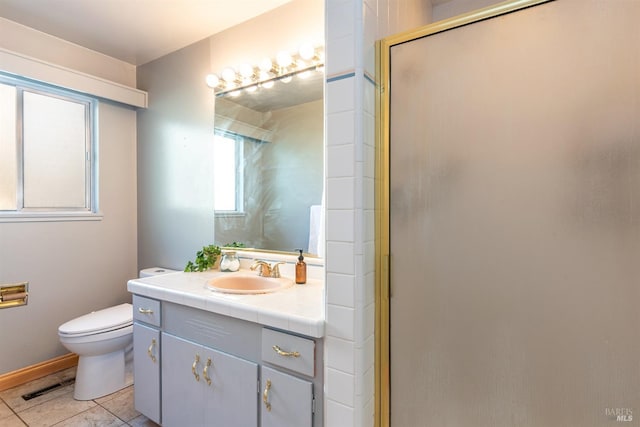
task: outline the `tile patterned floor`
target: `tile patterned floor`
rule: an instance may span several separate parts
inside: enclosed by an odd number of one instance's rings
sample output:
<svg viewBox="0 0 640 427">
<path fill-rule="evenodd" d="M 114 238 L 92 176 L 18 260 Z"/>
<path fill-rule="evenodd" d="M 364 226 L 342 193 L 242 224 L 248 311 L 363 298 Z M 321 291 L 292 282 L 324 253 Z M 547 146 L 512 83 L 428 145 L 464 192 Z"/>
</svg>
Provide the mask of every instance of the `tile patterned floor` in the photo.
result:
<svg viewBox="0 0 640 427">
<path fill-rule="evenodd" d="M 134 409 L 133 398 L 133 385 L 112 394 L 90 401 L 77 401 L 73 399 L 73 384 L 56 389 L 38 397 L 25 401 L 21 396 L 48 386 L 62 382 L 75 376 L 75 367 L 31 382 L 0 392 L 0 427 L 52 427 L 86 427 L 90 426 L 103 427 L 131 426 L 136 427 L 159 427 L 155 423 L 149 420 Z"/>
</svg>

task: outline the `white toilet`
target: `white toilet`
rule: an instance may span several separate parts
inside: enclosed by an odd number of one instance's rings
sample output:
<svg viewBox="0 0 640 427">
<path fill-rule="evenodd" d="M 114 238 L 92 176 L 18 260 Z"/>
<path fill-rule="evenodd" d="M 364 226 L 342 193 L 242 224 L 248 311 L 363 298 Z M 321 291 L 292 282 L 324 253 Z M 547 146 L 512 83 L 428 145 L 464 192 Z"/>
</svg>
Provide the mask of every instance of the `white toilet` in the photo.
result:
<svg viewBox="0 0 640 427">
<path fill-rule="evenodd" d="M 79 355 L 75 384 L 74 398 L 78 400 L 91 400 L 114 392 L 130 385 L 131 381 L 127 382 L 125 371 L 125 351 L 131 349 L 133 337 L 132 306 L 129 302 L 120 305 L 93 312 L 69 321 L 60 326 L 58 330 L 60 341 L 68 350 Z"/>
<path fill-rule="evenodd" d="M 132 375 L 127 375 L 127 367 L 131 367 L 133 336 L 133 314 L 132 305 L 128 303 L 119 305 L 90 313 L 71 320 L 60 326 L 58 330 L 60 342 L 71 352 L 78 354 L 79 358 L 75 382 L 74 399 L 79 400 L 90 400 L 110 394 L 132 384 L 133 379 Z M 140 277 L 146 277 L 175 272 L 175 270 L 156 268 L 150 268 L 140 271 Z"/>
</svg>

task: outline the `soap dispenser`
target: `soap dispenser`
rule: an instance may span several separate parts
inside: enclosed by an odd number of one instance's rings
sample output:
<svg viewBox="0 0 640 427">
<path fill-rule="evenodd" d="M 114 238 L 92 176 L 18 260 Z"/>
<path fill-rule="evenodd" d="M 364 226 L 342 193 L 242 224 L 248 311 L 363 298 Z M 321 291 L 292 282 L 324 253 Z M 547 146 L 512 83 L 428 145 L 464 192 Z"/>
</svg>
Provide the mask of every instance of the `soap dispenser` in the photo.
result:
<svg viewBox="0 0 640 427">
<path fill-rule="evenodd" d="M 304 263 L 303 250 L 301 249 L 297 249 L 300 253 L 298 260 L 295 267 L 295 280 L 296 284 L 306 284 L 307 267 L 305 261 Z"/>
</svg>

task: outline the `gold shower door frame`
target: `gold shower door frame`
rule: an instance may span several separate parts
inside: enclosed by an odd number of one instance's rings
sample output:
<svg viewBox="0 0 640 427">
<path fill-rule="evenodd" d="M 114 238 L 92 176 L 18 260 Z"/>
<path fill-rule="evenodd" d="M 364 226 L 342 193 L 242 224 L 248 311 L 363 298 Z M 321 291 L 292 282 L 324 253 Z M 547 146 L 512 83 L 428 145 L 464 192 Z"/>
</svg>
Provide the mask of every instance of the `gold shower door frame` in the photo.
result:
<svg viewBox="0 0 640 427">
<path fill-rule="evenodd" d="M 390 193 L 390 165 L 389 161 L 390 143 L 390 99 L 389 95 L 390 75 L 390 54 L 393 46 L 439 33 L 554 0 L 514 0 L 504 2 L 382 39 L 377 43 L 376 56 L 376 74 L 377 78 L 376 105 L 376 171 L 375 188 L 376 268 L 375 322 L 375 427 L 390 427 L 390 298 L 391 294 L 389 270 L 390 262 Z"/>
</svg>

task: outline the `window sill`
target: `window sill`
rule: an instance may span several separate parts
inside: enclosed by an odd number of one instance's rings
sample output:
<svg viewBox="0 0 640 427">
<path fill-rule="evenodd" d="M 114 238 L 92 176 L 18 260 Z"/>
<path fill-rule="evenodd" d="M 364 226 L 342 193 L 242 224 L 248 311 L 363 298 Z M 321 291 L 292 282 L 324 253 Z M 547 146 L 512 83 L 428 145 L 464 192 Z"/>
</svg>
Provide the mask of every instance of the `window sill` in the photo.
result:
<svg viewBox="0 0 640 427">
<path fill-rule="evenodd" d="M 101 221 L 103 218 L 103 214 L 99 213 L 81 212 L 82 213 L 69 212 L 51 213 L 53 212 L 41 213 L 26 213 L 22 212 L 18 213 L 11 213 L 5 212 L 0 214 L 0 223 L 36 222 L 57 222 L 80 221 Z"/>
<path fill-rule="evenodd" d="M 246 212 L 241 212 L 221 211 L 215 211 L 214 213 L 214 217 L 219 218 L 242 217 L 246 216 Z"/>
</svg>

